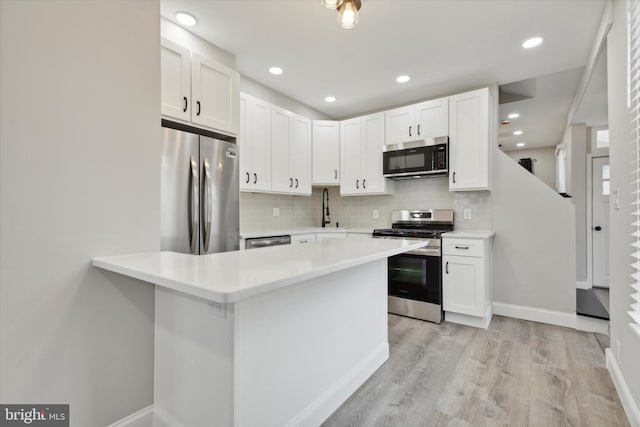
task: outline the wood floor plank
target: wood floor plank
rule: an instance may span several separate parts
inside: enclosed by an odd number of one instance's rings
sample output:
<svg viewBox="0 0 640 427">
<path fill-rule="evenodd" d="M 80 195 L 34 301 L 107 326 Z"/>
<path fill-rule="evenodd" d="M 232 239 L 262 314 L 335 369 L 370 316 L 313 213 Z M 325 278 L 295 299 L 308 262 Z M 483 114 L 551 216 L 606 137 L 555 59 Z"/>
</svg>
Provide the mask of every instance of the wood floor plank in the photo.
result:
<svg viewBox="0 0 640 427">
<path fill-rule="evenodd" d="M 446 322 L 439 325 L 389 314 L 390 359 L 325 422 L 322 426 L 374 426 L 379 427 L 468 426 L 629 426 L 606 366 L 599 340 L 594 334 L 548 325 L 496 316 L 487 331 Z"/>
</svg>

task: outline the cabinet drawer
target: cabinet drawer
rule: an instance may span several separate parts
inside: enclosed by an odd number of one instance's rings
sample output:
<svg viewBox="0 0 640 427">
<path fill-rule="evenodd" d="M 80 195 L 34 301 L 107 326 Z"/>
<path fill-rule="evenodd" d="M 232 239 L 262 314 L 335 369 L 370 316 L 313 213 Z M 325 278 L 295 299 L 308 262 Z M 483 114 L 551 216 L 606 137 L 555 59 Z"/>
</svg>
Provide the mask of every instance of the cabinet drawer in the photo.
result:
<svg viewBox="0 0 640 427">
<path fill-rule="evenodd" d="M 442 243 L 442 251 L 444 255 L 470 256 L 471 257 L 485 257 L 485 247 L 484 240 L 480 239 L 459 239 L 443 238 Z"/>
<path fill-rule="evenodd" d="M 293 235 L 291 236 L 291 240 L 292 244 L 302 244 L 309 243 L 315 241 L 316 241 L 316 235 L 314 234 L 302 234 L 300 235 Z"/>
</svg>

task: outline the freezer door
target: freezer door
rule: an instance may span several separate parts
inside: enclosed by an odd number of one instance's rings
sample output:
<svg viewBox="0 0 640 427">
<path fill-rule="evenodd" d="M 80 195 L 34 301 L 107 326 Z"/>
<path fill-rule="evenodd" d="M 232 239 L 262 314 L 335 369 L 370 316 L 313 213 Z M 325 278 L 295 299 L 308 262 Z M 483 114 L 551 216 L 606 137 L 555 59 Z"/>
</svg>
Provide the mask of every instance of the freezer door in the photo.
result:
<svg viewBox="0 0 640 427">
<path fill-rule="evenodd" d="M 199 250 L 199 184 L 199 135 L 162 127 L 161 181 L 161 250 L 185 253 L 197 254 Z"/>
<path fill-rule="evenodd" d="M 200 211 L 200 253 L 204 254 L 239 250 L 239 162 L 237 144 L 201 136 L 200 143 L 200 186 L 201 190 Z"/>
</svg>

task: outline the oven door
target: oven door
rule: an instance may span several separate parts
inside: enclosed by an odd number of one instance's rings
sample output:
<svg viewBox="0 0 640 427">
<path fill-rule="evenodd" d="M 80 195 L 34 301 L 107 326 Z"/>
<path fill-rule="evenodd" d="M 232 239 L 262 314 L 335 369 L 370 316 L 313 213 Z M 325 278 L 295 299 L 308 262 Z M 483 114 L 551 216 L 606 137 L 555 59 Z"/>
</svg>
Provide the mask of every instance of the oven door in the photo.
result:
<svg viewBox="0 0 640 427">
<path fill-rule="evenodd" d="M 396 175 L 429 171 L 432 167 L 432 147 L 419 147 L 393 151 L 388 151 L 383 153 L 383 175 Z"/>
<path fill-rule="evenodd" d="M 405 253 L 388 258 L 388 292 L 390 296 L 426 302 L 434 304 L 441 305 L 441 260 L 440 256 L 430 256 L 417 253 Z"/>
</svg>

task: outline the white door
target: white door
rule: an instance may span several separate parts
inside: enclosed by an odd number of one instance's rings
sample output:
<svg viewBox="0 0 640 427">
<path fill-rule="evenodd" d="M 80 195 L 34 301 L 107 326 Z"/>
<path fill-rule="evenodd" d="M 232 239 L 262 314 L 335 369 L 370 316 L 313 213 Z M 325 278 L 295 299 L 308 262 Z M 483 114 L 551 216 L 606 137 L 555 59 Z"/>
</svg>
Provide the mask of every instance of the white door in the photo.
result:
<svg viewBox="0 0 640 427">
<path fill-rule="evenodd" d="M 484 316 L 483 307 L 484 291 L 484 285 L 483 281 L 484 273 L 484 259 L 482 258 L 455 256 L 446 255 L 442 257 L 443 267 L 443 309 L 447 311 L 475 316 Z"/>
<path fill-rule="evenodd" d="M 385 144 L 395 144 L 418 139 L 417 134 L 417 130 L 415 129 L 414 106 L 410 105 L 411 106 L 402 107 L 391 110 L 385 112 L 385 120 L 386 124 L 385 139 Z"/>
<path fill-rule="evenodd" d="M 271 166 L 272 178 L 271 187 L 274 192 L 287 193 L 293 192 L 294 181 L 290 171 L 290 166 L 289 162 L 290 158 L 289 150 L 291 138 L 291 127 L 292 113 L 276 106 L 272 106 L 271 125 L 271 150 L 272 160 Z"/>
<path fill-rule="evenodd" d="M 335 185 L 339 184 L 340 142 L 340 131 L 339 122 L 335 121 L 314 120 L 313 123 L 313 184 L 322 185 Z"/>
<path fill-rule="evenodd" d="M 592 235 L 592 268 L 593 286 L 600 287 L 609 287 L 609 210 L 610 188 L 609 157 L 593 157 L 592 162 L 592 227 L 591 231 Z"/>
<path fill-rule="evenodd" d="M 289 167 L 291 175 L 294 181 L 293 193 L 311 195 L 311 121 L 304 117 L 297 115 L 293 115 L 291 124 L 292 128 L 290 133 L 291 137 L 289 150 L 290 154 Z"/>
<path fill-rule="evenodd" d="M 361 178 L 361 183 L 363 192 L 368 193 L 382 193 L 384 190 L 383 164 L 384 126 L 384 121 L 385 117 L 383 113 L 378 113 L 362 117 L 362 132 L 364 156 L 363 157 L 364 162 L 363 167 L 363 174 Z"/>
<path fill-rule="evenodd" d="M 192 53 L 192 92 L 193 104 L 191 110 L 191 120 L 195 123 L 215 129 L 229 134 L 236 135 L 238 131 L 239 109 L 239 74 L 231 69 L 207 58 Z"/>
<path fill-rule="evenodd" d="M 340 195 L 352 195 L 360 193 L 362 188 L 360 183 L 362 172 L 362 157 L 363 153 L 362 146 L 362 127 L 360 118 L 354 118 L 340 123 L 341 170 L 340 177 Z M 358 181 L 358 188 L 355 187 Z"/>
<path fill-rule="evenodd" d="M 432 138 L 444 136 L 448 136 L 449 132 L 449 102 L 448 97 L 424 102 L 416 105 L 415 108 L 417 122 L 416 131 L 420 138 Z"/>
<path fill-rule="evenodd" d="M 190 69 L 190 51 L 166 39 L 162 39 L 161 46 L 161 114 L 185 121 L 190 121 L 190 106 L 191 108 L 190 91 L 191 78 Z"/>
</svg>

